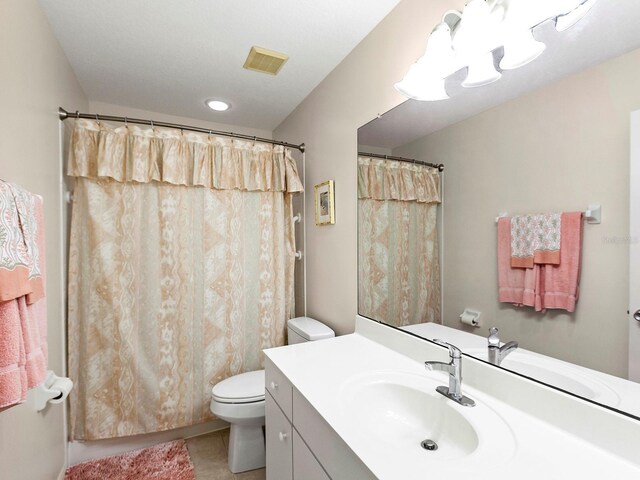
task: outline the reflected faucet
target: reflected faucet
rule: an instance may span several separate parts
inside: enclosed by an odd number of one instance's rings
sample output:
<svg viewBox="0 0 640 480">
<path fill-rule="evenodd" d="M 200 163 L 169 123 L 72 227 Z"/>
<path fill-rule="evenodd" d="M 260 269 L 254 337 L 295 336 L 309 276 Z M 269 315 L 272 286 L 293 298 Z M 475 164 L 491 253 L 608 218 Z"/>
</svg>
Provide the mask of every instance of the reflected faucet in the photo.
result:
<svg viewBox="0 0 640 480">
<path fill-rule="evenodd" d="M 464 406 L 475 406 L 475 402 L 461 393 L 462 372 L 461 357 L 461 351 L 453 345 L 438 339 L 432 340 L 438 344 L 448 348 L 451 361 L 448 363 L 432 361 L 425 361 L 425 368 L 428 370 L 437 370 L 449 373 L 449 387 L 439 386 L 436 389 L 437 392 L 454 401 Z"/>
<path fill-rule="evenodd" d="M 498 334 L 498 328 L 492 326 L 489 330 L 490 333 L 488 337 L 488 361 L 493 364 L 499 366 L 506 356 L 513 351 L 518 348 L 518 343 L 514 341 L 511 341 L 500 346 L 500 340 Z"/>
</svg>

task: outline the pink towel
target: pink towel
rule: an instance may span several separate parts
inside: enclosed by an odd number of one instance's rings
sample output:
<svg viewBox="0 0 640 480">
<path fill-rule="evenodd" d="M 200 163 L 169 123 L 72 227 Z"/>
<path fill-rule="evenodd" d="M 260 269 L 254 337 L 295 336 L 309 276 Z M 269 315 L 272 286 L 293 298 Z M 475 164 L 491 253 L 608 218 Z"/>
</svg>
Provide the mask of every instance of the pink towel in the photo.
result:
<svg viewBox="0 0 640 480">
<path fill-rule="evenodd" d="M 47 352 L 46 335 L 41 331 L 40 322 L 45 306 L 44 300 L 28 306 L 25 296 L 16 299 L 0 303 L 0 409 L 25 402 L 28 390 L 42 383 L 45 378 L 47 366 Z"/>
<path fill-rule="evenodd" d="M 514 304 L 518 306 L 532 306 L 537 312 L 546 309 L 563 309 L 573 313 L 579 294 L 579 283 L 582 242 L 582 212 L 574 213 L 563 213 L 561 217 L 561 263 L 557 265 L 541 265 L 535 264 L 533 268 L 515 268 L 511 266 L 511 218 L 500 218 L 498 222 L 498 273 L 499 301 Z"/>
<path fill-rule="evenodd" d="M 0 202 L 3 218 L 0 222 L 0 230 L 7 232 L 1 228 L 17 223 L 9 215 L 17 217 L 23 235 L 22 244 L 31 264 L 23 266 L 22 271 L 27 271 L 27 289 L 20 292 L 20 296 L 0 302 L 0 409 L 24 402 L 28 390 L 42 383 L 46 374 L 47 360 L 46 323 L 47 319 L 46 302 L 44 298 L 45 253 L 44 246 L 44 225 L 42 198 L 20 189 L 18 195 L 22 198 L 17 202 L 26 201 L 12 211 L 6 208 L 6 203 Z M 0 265 L 0 270 L 4 270 L 5 275 L 0 283 L 24 279 L 24 276 L 12 277 L 9 265 Z M 26 284 L 17 282 L 16 292 Z M 2 288 L 3 293 L 11 292 L 11 288 Z"/>
<path fill-rule="evenodd" d="M 562 213 L 561 226 L 561 263 L 557 265 L 544 265 L 542 272 L 542 280 L 540 288 L 541 309 L 563 309 L 574 313 L 579 294 L 579 284 L 581 264 L 582 238 L 583 227 L 582 212 Z"/>
<path fill-rule="evenodd" d="M 536 264 L 531 269 L 515 268 L 511 266 L 511 219 L 507 217 L 498 219 L 498 269 L 499 301 L 519 305 L 535 306 L 536 302 L 536 286 L 540 281 L 540 272 L 541 266 Z"/>
</svg>

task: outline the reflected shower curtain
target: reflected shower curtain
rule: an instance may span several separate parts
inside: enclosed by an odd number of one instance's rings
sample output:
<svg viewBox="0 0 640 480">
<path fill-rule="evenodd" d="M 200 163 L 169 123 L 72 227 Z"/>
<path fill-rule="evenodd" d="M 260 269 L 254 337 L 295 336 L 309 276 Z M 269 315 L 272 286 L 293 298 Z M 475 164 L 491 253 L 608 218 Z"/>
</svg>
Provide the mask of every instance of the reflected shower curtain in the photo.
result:
<svg viewBox="0 0 640 480">
<path fill-rule="evenodd" d="M 358 253 L 359 273 L 358 310 L 360 314 L 399 327 L 411 324 L 429 322 L 440 322 L 441 296 L 437 227 L 437 205 L 440 201 L 440 181 L 438 172 L 430 167 L 388 160 L 360 157 L 358 163 Z"/>
<path fill-rule="evenodd" d="M 73 133 L 68 172 L 75 177 L 69 262 L 69 372 L 76 385 L 71 396 L 72 438 L 86 440 L 118 437 L 171 429 L 213 419 L 209 409 L 211 384 L 238 373 L 262 368 L 262 349 L 284 344 L 285 324 L 294 310 L 293 274 L 295 245 L 292 220 L 292 194 L 303 189 L 290 153 L 279 147 L 169 130 L 143 130 L 132 126 L 113 129 L 96 122 L 78 121 Z"/>
</svg>

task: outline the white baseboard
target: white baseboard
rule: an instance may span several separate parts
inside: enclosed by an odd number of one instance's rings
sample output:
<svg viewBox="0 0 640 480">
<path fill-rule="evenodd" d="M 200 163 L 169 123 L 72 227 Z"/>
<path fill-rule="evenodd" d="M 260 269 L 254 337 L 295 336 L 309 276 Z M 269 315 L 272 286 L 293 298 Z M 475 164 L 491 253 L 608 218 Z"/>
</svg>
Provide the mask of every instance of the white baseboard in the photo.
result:
<svg viewBox="0 0 640 480">
<path fill-rule="evenodd" d="M 77 441 L 69 442 L 68 454 L 69 456 L 69 465 L 73 465 L 91 460 L 119 454 L 129 451 L 149 447 L 161 443 L 184 438 L 188 438 L 201 435 L 226 428 L 228 427 L 228 423 L 221 420 L 215 420 L 206 423 L 162 432 L 126 437 L 103 440 L 81 442 Z M 64 470 L 60 479 L 64 477 Z"/>
</svg>

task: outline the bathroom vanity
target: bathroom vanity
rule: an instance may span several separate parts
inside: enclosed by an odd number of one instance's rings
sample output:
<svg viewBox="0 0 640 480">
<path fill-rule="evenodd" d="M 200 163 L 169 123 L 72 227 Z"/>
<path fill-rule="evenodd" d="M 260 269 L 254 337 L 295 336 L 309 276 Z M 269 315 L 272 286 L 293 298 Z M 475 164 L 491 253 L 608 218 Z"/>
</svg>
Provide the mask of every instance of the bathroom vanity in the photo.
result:
<svg viewBox="0 0 640 480">
<path fill-rule="evenodd" d="M 447 373 L 425 370 L 424 361 L 449 361 L 447 349 L 359 316 L 356 321 L 356 333 L 329 340 L 266 350 L 266 397 L 267 479 L 272 480 L 378 479 L 383 480 L 442 478 L 453 475 L 463 478 L 494 479 L 498 471 L 507 471 L 521 479 L 609 478 L 640 479 L 640 422 L 631 418 L 466 356 L 462 359 L 463 365 L 462 393 L 476 401 L 474 408 L 459 405 L 436 392 L 436 387 L 448 383 Z"/>
</svg>

